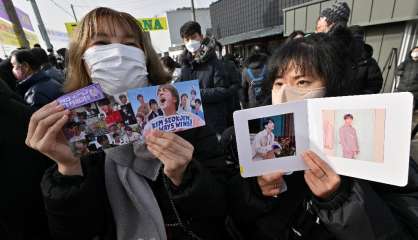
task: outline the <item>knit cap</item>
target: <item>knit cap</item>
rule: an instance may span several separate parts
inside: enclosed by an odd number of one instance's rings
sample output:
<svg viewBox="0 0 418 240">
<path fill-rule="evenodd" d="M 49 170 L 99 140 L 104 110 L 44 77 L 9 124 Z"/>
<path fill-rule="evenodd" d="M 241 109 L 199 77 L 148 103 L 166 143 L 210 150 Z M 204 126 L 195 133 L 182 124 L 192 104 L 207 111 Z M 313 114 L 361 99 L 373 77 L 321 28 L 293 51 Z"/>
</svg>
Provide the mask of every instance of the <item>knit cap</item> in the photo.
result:
<svg viewBox="0 0 418 240">
<path fill-rule="evenodd" d="M 326 17 L 326 18 L 329 22 L 334 23 L 340 22 L 347 23 L 350 16 L 350 9 L 347 3 L 345 2 L 336 2 L 330 7 L 325 9 L 321 12 L 320 17 Z"/>
</svg>

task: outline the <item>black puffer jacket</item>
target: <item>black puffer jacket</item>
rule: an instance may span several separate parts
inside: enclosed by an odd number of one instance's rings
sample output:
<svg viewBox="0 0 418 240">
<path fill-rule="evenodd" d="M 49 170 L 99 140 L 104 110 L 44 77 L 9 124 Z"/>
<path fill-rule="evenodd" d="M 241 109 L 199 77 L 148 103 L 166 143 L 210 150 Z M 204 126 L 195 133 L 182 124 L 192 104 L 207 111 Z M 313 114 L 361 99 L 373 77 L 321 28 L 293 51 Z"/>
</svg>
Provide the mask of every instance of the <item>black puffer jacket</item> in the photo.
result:
<svg viewBox="0 0 418 240">
<path fill-rule="evenodd" d="M 241 74 L 239 70 L 236 66 L 234 62 L 230 60 L 224 58 L 224 59 L 220 60 L 222 63 L 224 67 L 226 73 L 226 77 L 229 83 L 230 84 L 228 88 L 230 97 L 228 98 L 227 103 L 227 126 L 229 127 L 233 125 L 233 112 L 241 109 L 240 103 L 241 81 Z"/>
<path fill-rule="evenodd" d="M 408 231 L 406 226 L 395 212 L 394 206 L 399 206 L 403 200 L 399 197 L 402 193 L 402 188 L 393 188 L 384 192 L 371 182 L 344 177 L 338 191 L 327 200 L 321 200 L 314 197 L 304 182 L 303 172 L 297 172 L 284 177 L 288 187 L 287 191 L 281 194 L 276 198 L 263 197 L 255 179 L 246 179 L 232 178 L 229 191 L 232 201 L 236 204 L 231 204 L 233 218 L 245 239 L 284 240 L 309 239 L 309 240 L 346 239 L 373 240 L 394 239 L 413 240 L 418 236 L 413 236 L 413 231 Z M 387 200 L 385 196 L 391 197 L 394 202 L 396 194 L 399 194 L 395 205 Z"/>
<path fill-rule="evenodd" d="M 186 49 L 181 58 L 182 67 L 179 81 L 195 80 L 199 80 L 200 89 L 201 89 L 202 102 L 205 115 L 206 123 L 215 129 L 216 132 L 220 134 L 226 129 L 227 113 L 227 101 L 230 96 L 229 86 L 230 85 L 226 76 L 223 64 L 217 59 L 214 49 L 215 45 L 215 40 L 207 38 L 202 43 L 201 50 L 194 58 Z"/>
<path fill-rule="evenodd" d="M 76 239 L 81 240 L 102 239 L 111 240 L 115 239 L 115 225 L 105 186 L 104 165 L 105 153 L 97 153 L 81 160 L 84 176 L 64 176 L 60 174 L 55 166 L 46 172 L 41 184 L 45 200 L 46 208 L 52 234 L 55 239 Z M 207 126 L 177 133 L 195 146 L 194 158 L 187 168 L 182 184 L 178 187 L 170 190 L 173 196 L 173 200 L 182 218 L 192 231 L 204 239 L 229 239 L 224 224 L 227 211 L 226 190 L 226 179 L 228 175 L 228 170 L 225 165 L 225 160 L 221 152 L 214 133 Z M 161 173 L 156 182 L 146 179 L 155 196 L 165 221 L 173 217 L 172 209 L 167 194 L 167 190 L 163 187 Z M 189 239 L 187 234 L 182 231 L 172 232 L 171 239 Z"/>
<path fill-rule="evenodd" d="M 62 85 L 54 79 L 48 76 L 44 71 L 40 70 L 32 75 L 31 77 L 18 83 L 17 86 L 17 92 L 24 98 L 25 102 L 35 109 L 38 109 L 45 105 L 54 100 L 63 94 Z"/>
<path fill-rule="evenodd" d="M 360 85 L 360 90 L 362 94 L 374 94 L 379 93 L 382 87 L 383 81 L 382 74 L 377 62 L 373 57 L 373 49 L 369 44 L 364 44 L 364 48 L 363 53 L 361 57 L 357 64 L 357 80 Z"/>
<path fill-rule="evenodd" d="M 399 84 L 397 88 L 397 91 L 401 92 L 408 91 L 412 93 L 413 93 L 415 101 L 415 106 L 417 106 L 418 96 L 418 61 L 414 61 L 411 56 L 412 50 L 411 50 L 408 55 L 406 60 L 399 65 L 397 69 L 397 75 L 401 77 L 400 78 Z"/>
<path fill-rule="evenodd" d="M 42 199 L 41 191 L 39 183 L 45 170 L 52 164 L 51 160 L 26 146 L 25 141 L 28 125 L 32 112 L 31 108 L 24 103 L 23 99 L 9 89 L 4 81 L 0 78 L 0 124 L 3 128 L 0 135 L 0 158 L 1 162 L 0 185 L 2 192 L 0 199 L 0 239 L 9 240 L 46 240 L 50 239 L 45 211 Z"/>
</svg>

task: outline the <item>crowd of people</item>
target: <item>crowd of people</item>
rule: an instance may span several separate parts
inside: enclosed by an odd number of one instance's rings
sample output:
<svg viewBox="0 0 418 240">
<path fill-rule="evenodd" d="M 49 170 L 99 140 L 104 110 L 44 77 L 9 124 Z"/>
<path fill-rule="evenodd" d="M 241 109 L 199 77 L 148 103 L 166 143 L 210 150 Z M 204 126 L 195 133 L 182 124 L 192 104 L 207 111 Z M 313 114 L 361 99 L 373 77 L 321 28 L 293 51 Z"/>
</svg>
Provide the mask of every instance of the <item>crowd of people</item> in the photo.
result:
<svg viewBox="0 0 418 240">
<path fill-rule="evenodd" d="M 0 136 L 0 159 L 5 163 L 1 181 L 4 191 L 0 205 L 0 239 L 7 239 L 273 239 L 282 240 L 313 239 L 416 239 L 418 235 L 418 167 L 411 158 L 408 183 L 404 188 L 338 175 L 328 164 L 311 150 L 301 155 L 309 170 L 290 173 L 279 172 L 252 178 L 240 177 L 233 127 L 232 114 L 234 110 L 306 99 L 376 93 L 381 91 L 383 79 L 370 46 L 364 43 L 362 29 L 346 27 L 351 11 L 346 3 L 340 1 L 320 12 L 315 33 L 296 32 L 271 54 L 257 46 L 241 67 L 234 55 L 221 55 L 222 46 L 214 37 L 202 35 L 200 24 L 192 21 L 184 24 L 179 33 L 184 42 L 185 49 L 178 63 L 167 57 L 160 59 L 154 50 L 149 37 L 130 14 L 100 7 L 86 14 L 71 38 L 64 71 L 39 47 L 17 50 L 0 63 L 0 124 L 5 127 Z M 135 111 L 123 111 L 127 96 L 119 95 L 119 105 L 113 105 L 107 100 L 94 104 L 75 114 L 54 101 L 58 96 L 98 82 L 107 94 L 126 92 L 129 88 L 160 85 L 158 92 L 169 91 L 172 83 L 199 79 L 201 99 L 193 98 L 196 93 L 177 96 L 177 105 L 164 104 L 157 100 L 146 102 L 142 95 L 136 96 L 140 107 Z M 151 121 L 170 111 L 192 111 L 198 120 L 204 118 L 207 125 L 176 133 L 151 130 L 146 136 L 134 135 L 129 121 Z M 418 46 L 396 72 L 401 78 L 397 90 L 417 92 Z M 116 124 L 111 132 L 100 132 L 100 126 L 86 130 L 88 116 L 101 117 L 106 125 Z M 290 144 L 290 139 L 269 139 L 283 146 Z M 89 134 L 97 134 L 94 146 L 85 141 Z M 122 61 L 116 65 L 110 62 L 116 58 Z M 266 129 L 274 123 L 266 122 Z M 144 141 L 133 141 L 141 136 Z M 289 146 L 289 155 L 295 154 Z"/>
</svg>

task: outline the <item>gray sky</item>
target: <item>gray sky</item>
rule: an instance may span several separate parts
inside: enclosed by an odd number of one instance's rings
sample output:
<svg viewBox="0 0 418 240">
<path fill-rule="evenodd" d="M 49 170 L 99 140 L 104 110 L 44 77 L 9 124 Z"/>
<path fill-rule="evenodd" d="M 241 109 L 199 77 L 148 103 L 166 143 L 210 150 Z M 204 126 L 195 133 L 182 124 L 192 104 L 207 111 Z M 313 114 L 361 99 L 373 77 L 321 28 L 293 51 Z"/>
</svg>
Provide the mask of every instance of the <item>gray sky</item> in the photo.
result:
<svg viewBox="0 0 418 240">
<path fill-rule="evenodd" d="M 71 11 L 70 4 L 74 5 L 75 11 L 79 21 L 88 11 L 100 6 L 109 7 L 121 11 L 128 12 L 137 18 L 141 18 L 159 16 L 164 16 L 166 11 L 182 7 L 191 7 L 191 0 L 36 0 L 44 23 L 46 28 L 59 31 L 66 32 L 64 24 L 66 22 L 74 22 Z M 13 0 L 14 5 L 27 13 L 30 17 L 33 26 L 37 32 L 41 45 L 45 45 L 40 36 L 37 25 L 38 25 L 30 3 L 26 0 Z M 163 32 L 155 32 L 151 34 L 153 44 L 157 51 L 165 51 L 168 46 L 167 37 L 169 37 L 168 31 Z M 211 2 L 215 2 L 215 0 L 195 0 L 195 7 L 208 7 Z M 62 47 L 63 43 L 58 42 L 54 44 L 55 49 Z"/>
</svg>

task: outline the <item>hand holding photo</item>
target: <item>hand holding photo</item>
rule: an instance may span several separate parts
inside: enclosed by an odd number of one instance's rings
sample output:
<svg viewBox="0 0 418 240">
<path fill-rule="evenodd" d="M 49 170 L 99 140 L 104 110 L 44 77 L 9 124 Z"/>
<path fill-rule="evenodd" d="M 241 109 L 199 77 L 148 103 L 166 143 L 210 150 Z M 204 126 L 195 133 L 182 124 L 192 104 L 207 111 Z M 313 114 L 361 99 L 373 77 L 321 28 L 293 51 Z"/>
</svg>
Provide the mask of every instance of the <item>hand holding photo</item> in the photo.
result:
<svg viewBox="0 0 418 240">
<path fill-rule="evenodd" d="M 97 83 L 60 97 L 57 101 L 66 108 L 71 110 L 68 121 L 63 130 L 64 134 L 69 141 L 73 152 L 78 156 L 82 156 L 92 152 L 102 151 L 105 149 L 138 141 L 143 141 L 146 134 L 153 129 L 169 132 L 178 132 L 205 125 L 204 111 L 202 105 L 198 80 L 169 84 L 144 88 L 130 89 L 126 92 L 106 97 Z"/>
<path fill-rule="evenodd" d="M 260 176 L 278 171 L 285 172 L 303 170 L 309 168 L 301 158 L 301 154 L 306 151 L 312 151 L 325 162 L 339 175 L 343 175 L 400 186 L 404 186 L 408 179 L 409 155 L 413 96 L 409 93 L 394 93 L 390 94 L 382 94 L 312 99 L 242 110 L 234 113 L 234 119 L 238 153 L 242 177 Z"/>
</svg>

